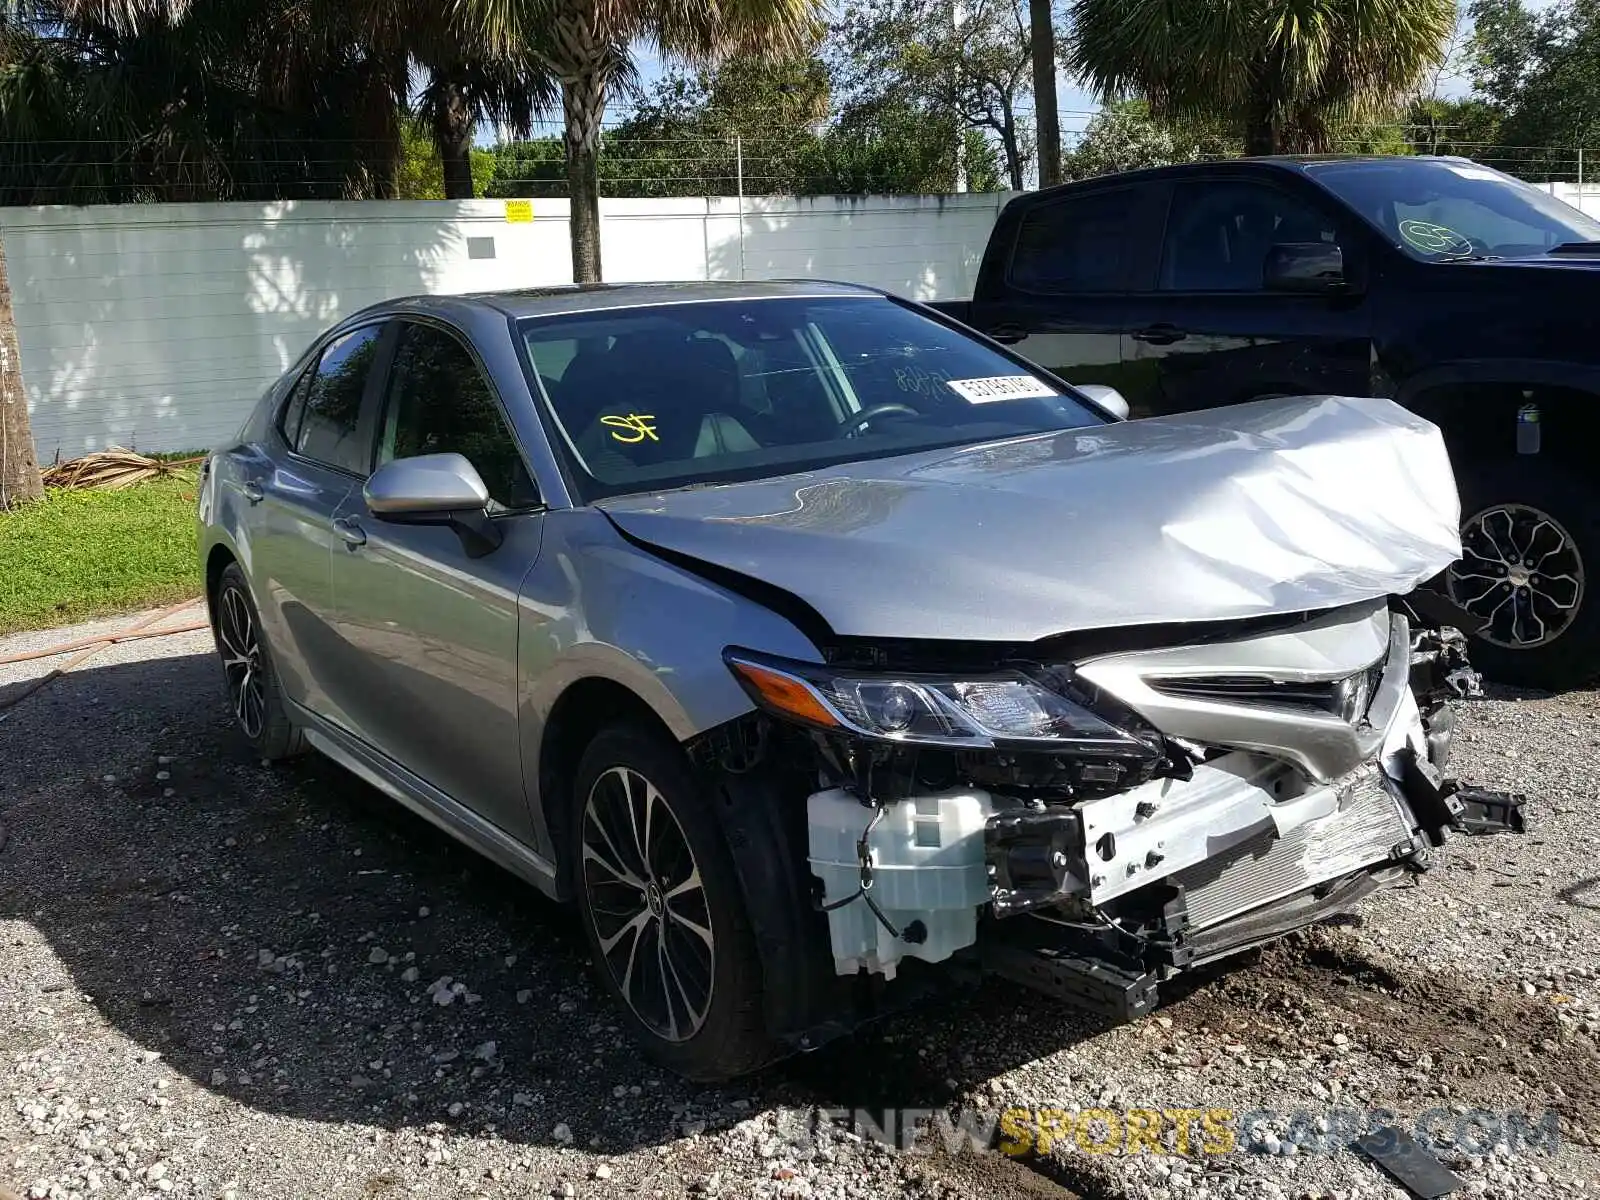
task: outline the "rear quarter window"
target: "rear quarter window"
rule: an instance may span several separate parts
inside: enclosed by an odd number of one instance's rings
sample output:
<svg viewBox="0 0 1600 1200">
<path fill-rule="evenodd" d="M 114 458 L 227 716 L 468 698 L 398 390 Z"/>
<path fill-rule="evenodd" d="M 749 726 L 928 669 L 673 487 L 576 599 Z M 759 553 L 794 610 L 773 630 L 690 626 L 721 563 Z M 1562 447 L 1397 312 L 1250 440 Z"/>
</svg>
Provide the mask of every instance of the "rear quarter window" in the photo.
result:
<svg viewBox="0 0 1600 1200">
<path fill-rule="evenodd" d="M 1009 272 L 1011 283 L 1019 289 L 1050 292 L 1111 292 L 1125 290 L 1130 272 L 1138 205 L 1134 189 L 1120 188 L 1064 198 L 1036 208 L 1022 218 Z"/>
</svg>

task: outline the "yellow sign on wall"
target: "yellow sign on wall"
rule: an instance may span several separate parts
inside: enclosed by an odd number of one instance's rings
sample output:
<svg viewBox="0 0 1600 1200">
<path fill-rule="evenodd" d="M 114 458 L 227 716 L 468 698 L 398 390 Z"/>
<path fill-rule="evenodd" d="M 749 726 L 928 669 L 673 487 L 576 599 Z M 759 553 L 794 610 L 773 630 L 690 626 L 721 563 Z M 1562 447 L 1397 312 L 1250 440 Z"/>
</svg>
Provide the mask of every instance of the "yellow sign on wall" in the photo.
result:
<svg viewBox="0 0 1600 1200">
<path fill-rule="evenodd" d="M 507 221 L 511 223 L 528 223 L 533 221 L 534 217 L 531 200 L 507 200 L 505 204 L 505 216 Z"/>
</svg>

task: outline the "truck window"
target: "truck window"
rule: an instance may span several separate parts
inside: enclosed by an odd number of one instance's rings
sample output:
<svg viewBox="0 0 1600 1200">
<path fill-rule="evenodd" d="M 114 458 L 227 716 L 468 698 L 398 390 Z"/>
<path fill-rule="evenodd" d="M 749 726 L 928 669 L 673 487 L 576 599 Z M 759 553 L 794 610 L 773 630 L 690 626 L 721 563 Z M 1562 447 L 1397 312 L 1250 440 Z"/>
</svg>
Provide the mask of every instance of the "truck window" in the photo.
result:
<svg viewBox="0 0 1600 1200">
<path fill-rule="evenodd" d="M 1334 221 L 1310 204 L 1271 187 L 1246 181 L 1198 181 L 1179 185 L 1174 193 L 1162 257 L 1160 289 L 1170 291 L 1259 291 L 1263 285 L 1263 270 L 1268 250 L 1276 243 L 1337 242 Z"/>
<path fill-rule="evenodd" d="M 1037 207 L 1023 218 L 1013 255 L 1009 281 L 1024 290 L 1056 292 L 1112 292 L 1126 289 L 1137 203 L 1135 189 L 1119 188 L 1071 197 Z"/>
</svg>

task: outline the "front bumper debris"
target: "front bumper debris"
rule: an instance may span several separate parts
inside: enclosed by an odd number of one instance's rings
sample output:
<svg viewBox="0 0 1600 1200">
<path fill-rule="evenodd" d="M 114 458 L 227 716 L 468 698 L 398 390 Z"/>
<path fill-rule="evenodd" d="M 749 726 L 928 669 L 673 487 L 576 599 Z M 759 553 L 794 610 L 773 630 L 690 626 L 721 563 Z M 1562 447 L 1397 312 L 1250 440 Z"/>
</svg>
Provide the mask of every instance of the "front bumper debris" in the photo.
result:
<svg viewBox="0 0 1600 1200">
<path fill-rule="evenodd" d="M 1313 713 L 1265 712 L 1279 697 L 1239 684 L 1238 649 L 1210 644 L 1174 653 L 1127 655 L 1100 676 L 1121 684 L 1120 699 L 1148 685 L 1153 663 L 1189 674 L 1158 701 L 1192 747 L 1194 728 L 1220 728 L 1234 709 L 1257 705 L 1238 726 L 1252 733 L 1246 746 L 1201 749 L 1186 777 L 1160 777 L 1123 791 L 1065 802 L 966 788 L 866 806 L 846 788 L 811 796 L 811 867 L 827 917 L 836 973 L 894 977 L 901 958 L 962 959 L 1060 1000 L 1116 1018 L 1134 1018 L 1156 1005 L 1161 981 L 1182 969 L 1231 955 L 1351 909 L 1374 891 L 1428 867 L 1429 854 L 1452 833 L 1523 832 L 1523 797 L 1463 787 L 1444 774 L 1454 730 L 1450 701 L 1482 694 L 1454 630 L 1414 630 L 1404 613 L 1362 611 L 1307 626 L 1315 659 L 1338 667 L 1340 650 L 1382 637 L 1382 658 L 1365 658 L 1365 717 L 1351 725 Z M 1275 753 L 1260 740 L 1273 727 L 1289 748 Z M 1312 695 L 1303 679 L 1293 697 Z"/>
</svg>

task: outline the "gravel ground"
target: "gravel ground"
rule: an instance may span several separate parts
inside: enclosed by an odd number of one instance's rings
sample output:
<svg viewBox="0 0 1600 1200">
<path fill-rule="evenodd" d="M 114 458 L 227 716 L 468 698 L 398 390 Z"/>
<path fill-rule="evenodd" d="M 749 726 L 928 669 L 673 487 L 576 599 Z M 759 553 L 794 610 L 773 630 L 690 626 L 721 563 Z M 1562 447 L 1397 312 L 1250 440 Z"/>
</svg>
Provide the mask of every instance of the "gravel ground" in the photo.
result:
<svg viewBox="0 0 1600 1200">
<path fill-rule="evenodd" d="M 589 975 L 574 919 L 318 758 L 269 770 L 250 758 L 231 733 L 208 636 L 191 634 L 117 646 L 0 716 L 0 1054 L 0 1182 L 25 1196 L 381 1197 L 586 1196 L 1330 1197 L 1403 1196 L 1366 1158 L 1314 1145 L 1339 1142 L 1339 1110 L 1387 1109 L 1449 1132 L 1465 1111 L 1556 1113 L 1558 1150 L 1489 1131 L 1445 1152 L 1473 1193 L 1524 1198 L 1600 1194 L 1600 829 L 1600 697 L 1500 698 L 1466 707 L 1457 768 L 1467 779 L 1529 793 L 1532 835 L 1452 841 L 1421 883 L 1374 897 L 1356 920 L 1290 940 L 1188 981 L 1154 1017 L 1113 1029 L 996 982 L 720 1090 L 691 1086 L 643 1064 Z M 1089 1154 L 1072 1139 L 1022 1155 L 959 1152 L 960 1136 L 926 1135 L 909 1154 L 829 1124 L 812 1140 L 800 1136 L 817 1108 L 930 1109 L 987 1137 L 1002 1108 L 1110 1108 L 1266 1110 L 1253 1151 Z M 0 639 L 0 656 L 109 627 L 104 624 Z M 51 663 L 0 667 L 0 701 Z"/>
</svg>

